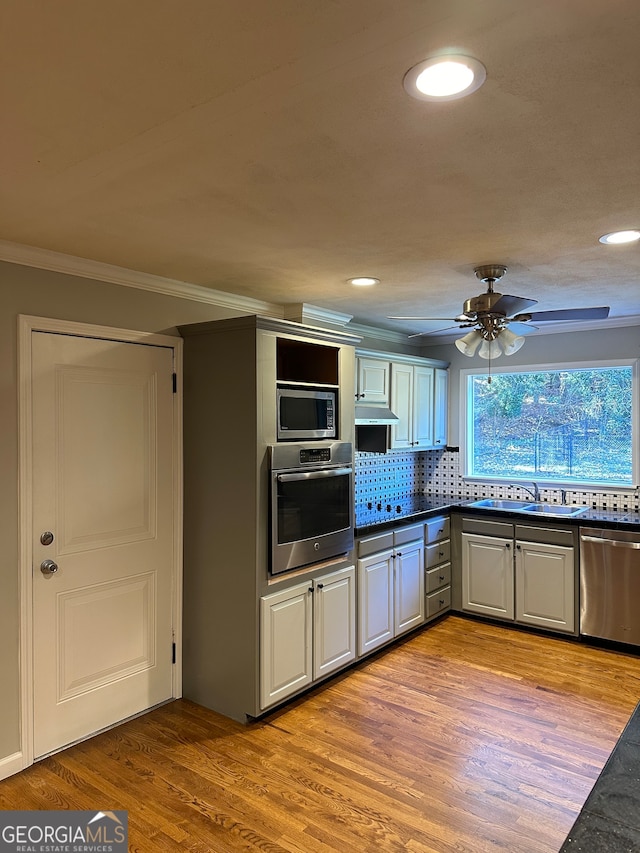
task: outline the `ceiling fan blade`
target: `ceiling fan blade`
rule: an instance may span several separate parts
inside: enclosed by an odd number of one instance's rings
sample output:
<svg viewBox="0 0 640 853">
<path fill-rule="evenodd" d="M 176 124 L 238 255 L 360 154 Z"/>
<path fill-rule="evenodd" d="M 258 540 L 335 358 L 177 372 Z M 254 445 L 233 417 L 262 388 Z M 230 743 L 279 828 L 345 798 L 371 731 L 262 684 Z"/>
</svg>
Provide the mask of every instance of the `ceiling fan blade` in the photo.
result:
<svg viewBox="0 0 640 853">
<path fill-rule="evenodd" d="M 572 320 L 589 320 L 604 319 L 608 317 L 609 313 L 609 307 L 595 307 L 593 308 L 587 308 L 565 309 L 536 312 L 529 314 L 534 322 Z"/>
<path fill-rule="evenodd" d="M 503 294 L 492 307 L 492 312 L 502 313 L 506 316 L 524 312 L 528 308 L 538 303 L 534 300 L 522 297 Z"/>
<path fill-rule="evenodd" d="M 400 320 L 407 320 L 430 321 L 465 321 L 468 319 L 464 316 L 460 317 L 429 317 L 417 316 L 414 315 L 410 316 L 388 316 L 387 319 Z"/>
<path fill-rule="evenodd" d="M 529 323 L 522 322 L 516 321 L 509 321 L 508 328 L 513 332 L 518 335 L 525 335 L 533 331 L 537 331 L 538 327 Z"/>
<path fill-rule="evenodd" d="M 433 335 L 453 329 L 457 331 L 461 328 L 458 326 L 451 326 L 449 327 L 445 327 L 444 329 L 440 329 L 413 334 L 408 336 L 409 340 L 410 339 L 423 336 Z"/>
</svg>

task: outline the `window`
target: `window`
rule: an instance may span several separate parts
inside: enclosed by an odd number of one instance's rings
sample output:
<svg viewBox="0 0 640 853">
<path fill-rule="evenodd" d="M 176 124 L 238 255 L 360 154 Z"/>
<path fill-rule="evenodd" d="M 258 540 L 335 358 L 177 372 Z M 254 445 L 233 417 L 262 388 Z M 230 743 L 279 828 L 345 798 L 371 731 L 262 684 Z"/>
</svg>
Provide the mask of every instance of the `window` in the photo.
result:
<svg viewBox="0 0 640 853">
<path fill-rule="evenodd" d="M 462 370 L 462 398 L 466 409 L 463 421 L 466 425 L 465 476 L 479 479 L 536 480 L 554 483 L 602 486 L 633 487 L 637 465 L 634 432 L 637 428 L 637 362 L 621 363 L 617 362 L 580 367 L 550 368 L 546 366 L 495 371 L 491 377 L 478 371 Z"/>
</svg>

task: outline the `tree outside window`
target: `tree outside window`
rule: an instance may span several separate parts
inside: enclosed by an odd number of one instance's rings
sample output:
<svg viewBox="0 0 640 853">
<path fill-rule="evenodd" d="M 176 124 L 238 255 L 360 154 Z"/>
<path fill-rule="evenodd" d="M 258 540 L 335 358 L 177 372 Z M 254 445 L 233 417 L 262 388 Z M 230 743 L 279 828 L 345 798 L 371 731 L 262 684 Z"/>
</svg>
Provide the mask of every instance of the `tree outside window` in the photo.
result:
<svg viewBox="0 0 640 853">
<path fill-rule="evenodd" d="M 632 364 L 574 369 L 515 370 L 494 373 L 490 382 L 485 374 L 466 372 L 467 425 L 468 429 L 466 472 L 469 477 L 516 480 L 541 480 L 558 483 L 631 487 L 633 483 L 634 368 Z"/>
</svg>

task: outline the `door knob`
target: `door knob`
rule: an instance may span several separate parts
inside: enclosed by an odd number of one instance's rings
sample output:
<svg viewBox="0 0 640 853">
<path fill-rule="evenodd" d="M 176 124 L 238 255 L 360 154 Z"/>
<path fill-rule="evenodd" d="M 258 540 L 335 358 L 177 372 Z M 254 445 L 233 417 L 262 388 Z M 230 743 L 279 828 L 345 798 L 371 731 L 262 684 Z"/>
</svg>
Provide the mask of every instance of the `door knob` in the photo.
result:
<svg viewBox="0 0 640 853">
<path fill-rule="evenodd" d="M 45 576 L 49 576 L 57 572 L 59 567 L 53 560 L 47 559 L 42 562 L 40 566 L 40 570 Z"/>
</svg>

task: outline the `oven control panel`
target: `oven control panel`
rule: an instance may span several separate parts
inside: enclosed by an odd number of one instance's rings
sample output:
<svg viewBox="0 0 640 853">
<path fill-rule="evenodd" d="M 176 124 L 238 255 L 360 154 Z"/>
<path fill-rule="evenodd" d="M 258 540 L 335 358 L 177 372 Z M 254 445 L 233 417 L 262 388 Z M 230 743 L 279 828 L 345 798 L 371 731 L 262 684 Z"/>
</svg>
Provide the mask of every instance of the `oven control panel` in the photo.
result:
<svg viewBox="0 0 640 853">
<path fill-rule="evenodd" d="M 313 464 L 331 461 L 331 453 L 330 448 L 326 447 L 321 448 L 301 449 L 299 455 L 299 460 L 301 464 Z"/>
</svg>

